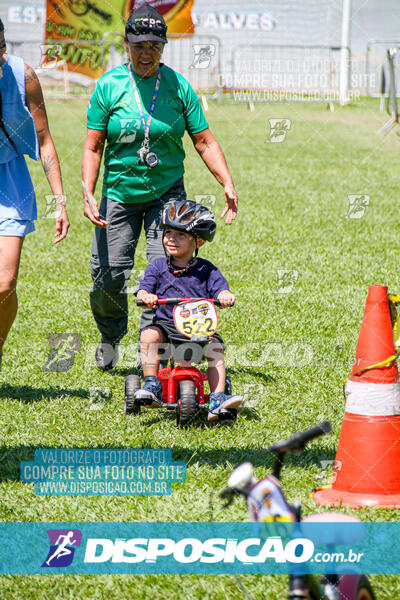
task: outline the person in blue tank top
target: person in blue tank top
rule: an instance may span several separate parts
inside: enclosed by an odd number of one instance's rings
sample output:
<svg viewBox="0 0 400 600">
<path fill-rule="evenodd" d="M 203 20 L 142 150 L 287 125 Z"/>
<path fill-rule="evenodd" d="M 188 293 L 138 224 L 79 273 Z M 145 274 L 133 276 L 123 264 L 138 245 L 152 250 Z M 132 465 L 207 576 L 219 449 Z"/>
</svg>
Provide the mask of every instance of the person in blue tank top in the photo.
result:
<svg viewBox="0 0 400 600">
<path fill-rule="evenodd" d="M 17 313 L 17 303 L 16 286 L 22 245 L 25 235 L 35 230 L 34 221 L 37 217 L 36 200 L 32 183 L 24 156 L 26 154 L 36 161 L 40 158 L 54 197 L 56 208 L 56 230 L 54 243 L 61 241 L 67 234 L 69 224 L 65 204 L 59 162 L 50 132 L 40 83 L 34 70 L 23 62 L 21 58 L 7 54 L 4 33 L 4 25 L 0 19 L 0 369 L 4 343 Z"/>
</svg>

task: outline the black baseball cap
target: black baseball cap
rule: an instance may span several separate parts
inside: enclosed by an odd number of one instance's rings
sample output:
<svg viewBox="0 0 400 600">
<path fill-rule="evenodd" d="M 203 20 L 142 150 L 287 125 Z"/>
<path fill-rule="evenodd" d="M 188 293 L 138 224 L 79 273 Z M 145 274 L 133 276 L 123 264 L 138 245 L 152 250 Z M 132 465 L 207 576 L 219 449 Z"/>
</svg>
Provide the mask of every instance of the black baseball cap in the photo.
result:
<svg viewBox="0 0 400 600">
<path fill-rule="evenodd" d="M 128 43 L 132 44 L 147 41 L 156 41 L 164 43 L 164 44 L 168 42 L 166 35 L 167 31 L 167 27 L 163 17 L 153 6 L 145 5 L 133 11 L 130 15 L 126 24 L 125 32 Z"/>
</svg>

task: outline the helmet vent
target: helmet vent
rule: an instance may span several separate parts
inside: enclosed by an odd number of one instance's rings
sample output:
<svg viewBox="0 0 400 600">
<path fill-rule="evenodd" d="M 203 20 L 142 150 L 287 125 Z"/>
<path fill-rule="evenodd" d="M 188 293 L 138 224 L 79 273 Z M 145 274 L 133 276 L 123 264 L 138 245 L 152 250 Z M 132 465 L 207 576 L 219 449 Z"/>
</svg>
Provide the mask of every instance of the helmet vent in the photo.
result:
<svg viewBox="0 0 400 600">
<path fill-rule="evenodd" d="M 178 212 L 178 216 L 180 216 L 185 212 L 188 207 L 188 203 L 187 202 L 185 203 L 179 208 Z"/>
</svg>

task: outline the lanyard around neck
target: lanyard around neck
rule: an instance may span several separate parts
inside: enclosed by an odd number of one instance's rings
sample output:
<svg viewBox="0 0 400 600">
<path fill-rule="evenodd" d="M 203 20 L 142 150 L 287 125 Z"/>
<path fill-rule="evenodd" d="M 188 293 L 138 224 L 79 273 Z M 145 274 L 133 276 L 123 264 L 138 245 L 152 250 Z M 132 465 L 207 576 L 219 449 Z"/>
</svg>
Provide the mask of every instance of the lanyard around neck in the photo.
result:
<svg viewBox="0 0 400 600">
<path fill-rule="evenodd" d="M 147 122 L 145 118 L 143 107 L 133 74 L 131 64 L 129 64 L 129 74 L 138 109 L 140 113 L 144 131 L 144 137 L 146 142 L 149 138 L 149 134 L 150 126 L 158 93 L 160 85 L 160 81 L 161 77 L 160 66 L 158 69 L 157 79 L 147 120 Z"/>
</svg>

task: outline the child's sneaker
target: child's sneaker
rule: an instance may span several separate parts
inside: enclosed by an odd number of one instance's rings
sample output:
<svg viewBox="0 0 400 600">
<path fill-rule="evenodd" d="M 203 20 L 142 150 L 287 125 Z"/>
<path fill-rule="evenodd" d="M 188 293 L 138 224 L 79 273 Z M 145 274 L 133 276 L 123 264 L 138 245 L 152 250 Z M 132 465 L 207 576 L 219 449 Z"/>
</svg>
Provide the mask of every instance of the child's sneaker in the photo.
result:
<svg viewBox="0 0 400 600">
<path fill-rule="evenodd" d="M 145 382 L 142 389 L 136 391 L 134 397 L 135 401 L 139 401 L 139 403 L 147 407 L 154 408 L 159 408 L 163 406 L 162 397 L 162 384 L 158 381 L 157 377 L 151 376 L 145 378 Z"/>
<path fill-rule="evenodd" d="M 236 409 L 238 414 L 242 413 L 244 406 L 244 398 L 239 395 L 227 395 L 221 392 L 218 393 L 212 392 L 209 397 L 209 405 L 208 420 L 211 421 L 219 420 L 219 413 L 224 410 L 229 409 Z"/>
</svg>

